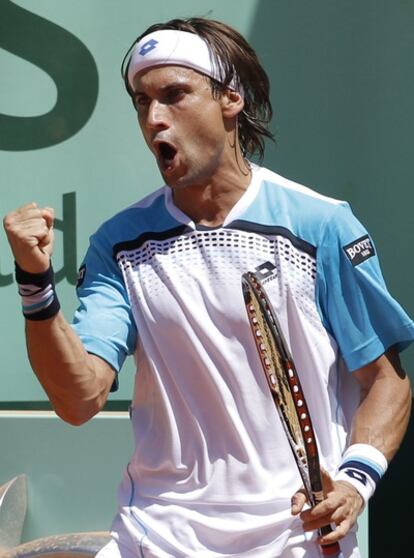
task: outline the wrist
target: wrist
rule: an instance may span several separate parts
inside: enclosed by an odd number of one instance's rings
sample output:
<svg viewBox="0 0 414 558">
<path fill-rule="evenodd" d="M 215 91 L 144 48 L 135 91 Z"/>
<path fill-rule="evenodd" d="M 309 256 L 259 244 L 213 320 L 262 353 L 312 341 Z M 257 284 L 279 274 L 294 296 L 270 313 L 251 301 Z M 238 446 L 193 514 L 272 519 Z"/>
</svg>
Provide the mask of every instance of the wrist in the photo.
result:
<svg viewBox="0 0 414 558">
<path fill-rule="evenodd" d="M 364 504 L 360 511 L 363 510 L 374 493 L 378 483 L 387 470 L 388 463 L 384 455 L 376 448 L 368 444 L 353 444 L 344 451 L 342 461 L 334 478 L 335 481 L 343 481 L 353 486 L 362 497 Z"/>
<path fill-rule="evenodd" d="M 57 314 L 60 309 L 60 305 L 55 288 L 54 272 L 51 264 L 47 270 L 39 273 L 31 273 L 24 270 L 15 261 L 15 275 L 18 286 L 18 291 L 21 297 L 23 314 L 26 319 L 36 321 L 49 319 Z"/>
</svg>

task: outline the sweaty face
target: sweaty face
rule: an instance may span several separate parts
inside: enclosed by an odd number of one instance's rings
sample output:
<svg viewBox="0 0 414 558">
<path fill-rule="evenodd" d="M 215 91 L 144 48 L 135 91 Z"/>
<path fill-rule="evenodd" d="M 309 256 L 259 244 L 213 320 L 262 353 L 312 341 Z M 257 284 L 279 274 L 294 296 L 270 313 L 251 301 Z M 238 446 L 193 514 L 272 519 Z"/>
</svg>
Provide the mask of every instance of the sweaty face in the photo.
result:
<svg viewBox="0 0 414 558">
<path fill-rule="evenodd" d="M 175 188 L 204 184 L 216 173 L 225 160 L 226 134 L 220 99 L 214 99 L 208 78 L 191 69 L 178 66 L 163 66 L 149 69 L 136 77 L 134 81 L 134 103 L 137 110 L 139 124 L 147 144 L 155 156 L 161 173 L 166 183 Z"/>
</svg>

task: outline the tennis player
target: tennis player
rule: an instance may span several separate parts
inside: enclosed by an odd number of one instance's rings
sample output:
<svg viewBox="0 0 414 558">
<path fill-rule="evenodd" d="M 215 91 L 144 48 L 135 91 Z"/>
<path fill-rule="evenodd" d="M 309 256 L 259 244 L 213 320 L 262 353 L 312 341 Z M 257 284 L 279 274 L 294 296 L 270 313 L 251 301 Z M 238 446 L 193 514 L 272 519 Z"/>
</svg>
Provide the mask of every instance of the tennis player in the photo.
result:
<svg viewBox="0 0 414 558">
<path fill-rule="evenodd" d="M 253 154 L 262 156 L 271 113 L 268 78 L 251 47 L 235 30 L 220 22 L 196 18 L 153 25 L 135 41 L 124 62 L 123 73 L 143 137 L 156 160 L 165 185 L 104 223 L 93 236 L 80 271 L 78 289 L 80 306 L 70 326 L 60 311 L 51 264 L 54 211 L 31 203 L 5 216 L 4 224 L 16 263 L 16 277 L 24 309 L 29 359 L 57 414 L 70 424 L 82 424 L 103 408 L 110 391 L 118 387 L 118 374 L 127 355 L 135 355 L 137 371 L 131 414 L 135 438 L 135 452 L 127 466 L 119 491 L 119 508 L 112 527 L 112 540 L 100 553 L 99 558 L 223 558 L 318 558 L 318 544 L 339 541 L 344 558 L 359 558 L 355 532 L 357 519 L 398 448 L 406 429 L 411 403 L 410 384 L 397 356 L 414 338 L 414 324 L 386 289 L 372 239 L 345 202 L 325 197 L 249 161 Z M 273 403 L 249 327 L 241 289 L 241 274 L 247 271 L 259 271 L 290 345 L 314 422 L 324 470 L 326 500 L 310 510 L 302 491 L 300 477 Z M 331 522 L 334 532 L 317 540 L 316 529 Z"/>
</svg>

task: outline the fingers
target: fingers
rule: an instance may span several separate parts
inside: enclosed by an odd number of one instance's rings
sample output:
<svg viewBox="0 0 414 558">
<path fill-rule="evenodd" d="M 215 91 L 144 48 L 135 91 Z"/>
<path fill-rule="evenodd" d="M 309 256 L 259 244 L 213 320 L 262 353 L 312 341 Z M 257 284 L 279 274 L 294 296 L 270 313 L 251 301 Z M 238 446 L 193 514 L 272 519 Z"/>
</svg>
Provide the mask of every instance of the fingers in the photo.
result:
<svg viewBox="0 0 414 558">
<path fill-rule="evenodd" d="M 52 208 L 40 208 L 34 202 L 21 207 L 16 210 L 9 213 L 4 219 L 4 226 L 6 230 L 12 232 L 18 227 L 31 227 L 40 223 L 49 228 L 53 226 L 54 212 Z"/>
<path fill-rule="evenodd" d="M 334 525 L 334 527 L 330 533 L 319 537 L 317 539 L 318 544 L 322 545 L 326 545 L 338 542 L 346 536 L 350 530 L 353 524 L 349 520 L 345 520 L 338 525 Z"/>
<path fill-rule="evenodd" d="M 53 225 L 53 214 L 47 209 L 39 208 L 33 203 L 20 208 L 6 216 L 4 220 L 4 226 L 9 239 L 13 246 L 20 243 L 35 246 L 40 242 L 45 245 L 48 243 L 50 232 Z"/>
<path fill-rule="evenodd" d="M 53 208 L 39 208 L 36 203 L 30 203 L 10 213 L 4 218 L 3 223 L 10 245 L 16 261 L 23 269 L 29 272 L 36 273 L 44 271 L 49 267 L 51 254 L 53 249 L 54 235 L 53 231 L 54 213 Z"/>
<path fill-rule="evenodd" d="M 307 497 L 305 492 L 304 489 L 301 489 L 295 493 L 292 497 L 291 502 L 291 514 L 294 515 L 298 515 L 302 510 L 307 501 Z"/>
<path fill-rule="evenodd" d="M 300 517 L 303 523 L 303 527 L 305 531 L 312 531 L 331 524 L 334 527 L 332 532 L 319 538 L 318 542 L 325 544 L 336 542 L 343 538 L 349 531 L 356 521 L 363 503 L 360 495 L 353 486 L 341 481 L 335 482 L 327 475 L 323 475 L 324 483 L 324 488 L 326 492 L 326 499 L 321 502 L 314 507 L 301 512 Z"/>
<path fill-rule="evenodd" d="M 325 469 L 321 467 L 321 473 L 322 483 L 323 489 L 325 496 L 334 490 L 334 482 L 329 473 Z"/>
<path fill-rule="evenodd" d="M 45 207 L 41 212 L 42 212 L 42 216 L 45 220 L 47 225 L 49 228 L 53 228 L 54 220 L 55 216 L 54 211 L 54 209 L 49 207 Z"/>
</svg>

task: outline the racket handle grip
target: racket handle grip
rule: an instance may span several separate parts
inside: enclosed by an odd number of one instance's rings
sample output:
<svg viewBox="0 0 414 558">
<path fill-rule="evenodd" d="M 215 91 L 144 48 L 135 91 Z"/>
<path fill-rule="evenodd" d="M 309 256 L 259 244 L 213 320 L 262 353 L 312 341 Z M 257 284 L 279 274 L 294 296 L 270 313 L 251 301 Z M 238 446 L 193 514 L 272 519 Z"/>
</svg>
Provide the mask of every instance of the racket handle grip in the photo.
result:
<svg viewBox="0 0 414 558">
<path fill-rule="evenodd" d="M 338 542 L 328 544 L 324 545 L 321 545 L 321 551 L 323 556 L 329 556 L 334 558 L 338 558 L 341 553 L 340 547 Z M 333 531 L 330 525 L 326 525 L 318 530 L 319 535 L 326 535 Z"/>
</svg>

